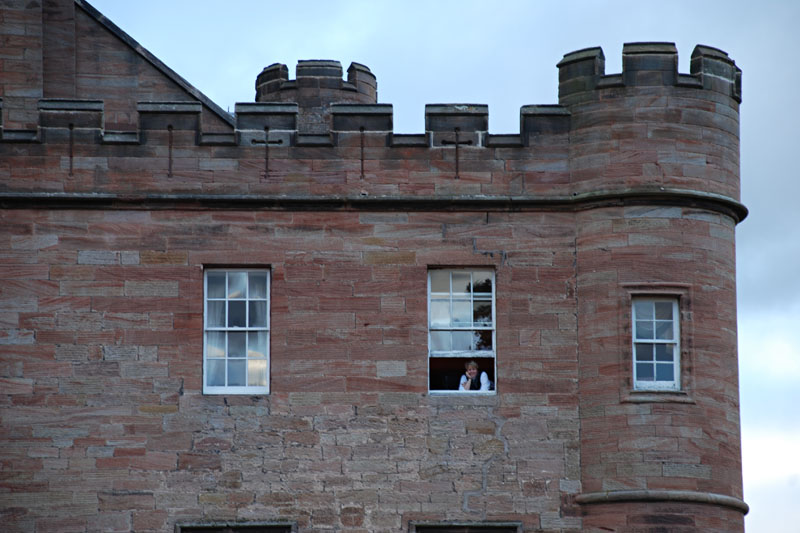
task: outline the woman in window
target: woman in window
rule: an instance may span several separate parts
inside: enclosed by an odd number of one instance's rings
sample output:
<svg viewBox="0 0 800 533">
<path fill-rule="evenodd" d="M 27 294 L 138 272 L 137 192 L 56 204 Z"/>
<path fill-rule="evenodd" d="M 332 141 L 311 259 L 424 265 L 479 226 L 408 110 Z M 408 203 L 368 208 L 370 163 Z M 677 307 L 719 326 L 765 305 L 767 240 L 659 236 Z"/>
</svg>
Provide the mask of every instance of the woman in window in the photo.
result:
<svg viewBox="0 0 800 533">
<path fill-rule="evenodd" d="M 465 363 L 465 374 L 461 376 L 460 385 L 460 390 L 465 391 L 489 391 L 491 383 L 486 372 L 480 372 L 480 377 L 478 379 L 479 367 L 476 361 L 472 360 Z"/>
</svg>

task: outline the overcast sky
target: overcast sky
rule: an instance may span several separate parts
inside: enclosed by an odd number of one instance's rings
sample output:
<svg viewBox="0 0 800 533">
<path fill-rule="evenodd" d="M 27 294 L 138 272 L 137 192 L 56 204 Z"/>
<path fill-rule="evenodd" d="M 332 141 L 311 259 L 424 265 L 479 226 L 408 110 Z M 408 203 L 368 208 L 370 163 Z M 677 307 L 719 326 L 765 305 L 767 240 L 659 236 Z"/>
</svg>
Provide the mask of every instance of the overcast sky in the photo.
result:
<svg viewBox="0 0 800 533">
<path fill-rule="evenodd" d="M 568 52 L 591 46 L 602 46 L 606 57 L 606 73 L 620 73 L 622 43 L 641 41 L 675 41 L 679 51 L 679 71 L 689 73 L 689 58 L 696 43 L 724 49 L 743 71 L 743 102 L 741 110 L 742 199 L 751 214 L 737 229 L 739 339 L 745 490 L 745 499 L 752 508 L 746 520 L 748 532 L 797 533 L 800 492 L 800 238 L 796 229 L 800 184 L 795 157 L 798 152 L 800 65 L 798 61 L 800 2 L 794 1 L 571 1 L 402 0 L 394 1 L 241 1 L 89 0 L 95 7 L 221 107 L 232 111 L 236 102 L 254 102 L 254 80 L 263 67 L 276 62 L 288 64 L 291 79 L 298 59 L 336 59 L 346 68 L 354 61 L 367 65 L 378 78 L 379 102 L 393 104 L 395 133 L 422 133 L 425 103 L 488 103 L 491 133 L 518 133 L 520 106 L 557 103 L 557 62 Z"/>
</svg>

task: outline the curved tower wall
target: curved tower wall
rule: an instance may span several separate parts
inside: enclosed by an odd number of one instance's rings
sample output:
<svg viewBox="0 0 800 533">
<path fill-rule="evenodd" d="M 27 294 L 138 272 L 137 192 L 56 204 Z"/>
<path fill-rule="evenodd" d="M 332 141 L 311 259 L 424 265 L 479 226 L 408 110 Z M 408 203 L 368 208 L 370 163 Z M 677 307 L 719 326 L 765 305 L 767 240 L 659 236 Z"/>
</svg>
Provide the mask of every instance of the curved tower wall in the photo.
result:
<svg viewBox="0 0 800 533">
<path fill-rule="evenodd" d="M 731 201 L 739 200 L 739 132 L 740 72 L 724 52 L 703 46 L 694 48 L 690 75 L 677 73 L 677 52 L 671 43 L 641 43 L 624 45 L 622 74 L 604 75 L 604 55 L 598 47 L 569 54 L 560 62 L 560 101 L 571 113 L 569 166 L 573 196 L 604 195 L 609 199 L 577 213 L 576 256 L 582 492 L 579 496 L 586 531 L 640 531 L 642 527 L 669 524 L 676 531 L 742 531 L 743 519 L 737 361 L 734 228 L 745 213 Z M 632 301 L 640 297 L 663 297 L 677 300 L 680 314 L 680 388 L 674 391 L 637 390 L 633 382 Z"/>
</svg>

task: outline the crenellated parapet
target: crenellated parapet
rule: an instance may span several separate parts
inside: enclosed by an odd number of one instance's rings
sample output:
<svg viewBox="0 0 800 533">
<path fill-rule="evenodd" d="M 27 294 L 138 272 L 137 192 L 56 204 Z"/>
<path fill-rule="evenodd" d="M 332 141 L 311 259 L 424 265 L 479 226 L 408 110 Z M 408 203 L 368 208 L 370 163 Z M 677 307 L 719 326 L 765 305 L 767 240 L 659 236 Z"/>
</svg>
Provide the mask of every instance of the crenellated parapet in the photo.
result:
<svg viewBox="0 0 800 533">
<path fill-rule="evenodd" d="M 0 130 L 0 143 L 43 144 L 53 153 L 69 153 L 69 167 L 80 174 L 83 156 L 95 161 L 120 157 L 155 158 L 145 168 L 164 168 L 167 177 L 182 176 L 181 180 L 165 182 L 158 171 L 137 189 L 160 193 L 202 189 L 207 179 L 227 191 L 248 194 L 257 189 L 279 194 L 290 192 L 350 194 L 391 194 L 405 188 L 398 170 L 400 161 L 426 184 L 414 193 L 523 195 L 570 199 L 677 191 L 726 203 L 740 220 L 747 212 L 739 205 L 738 148 L 738 105 L 741 99 L 741 72 L 724 51 L 697 45 L 692 55 L 690 74 L 678 73 L 677 49 L 670 43 L 630 43 L 623 46 L 623 68 L 620 74 L 606 74 L 602 48 L 589 48 L 566 54 L 559 64 L 559 104 L 521 106 L 519 133 L 489 133 L 489 108 L 481 104 L 430 104 L 425 107 L 425 132 L 416 134 L 394 134 L 393 105 L 378 103 L 376 77 L 365 65 L 351 63 L 345 79 L 340 62 L 324 60 L 300 61 L 293 80 L 285 64 L 272 64 L 257 75 L 256 102 L 236 104 L 230 130 L 206 121 L 206 101 L 141 101 L 135 104 L 137 128 L 121 131 L 106 129 L 107 102 L 95 99 L 40 99 L 37 130 Z M 315 187 L 313 183 L 333 180 L 336 186 Z M 131 186 L 124 179 L 118 187 Z M 281 181 L 291 174 L 292 182 Z"/>
<path fill-rule="evenodd" d="M 558 64 L 559 72 L 559 103 L 569 105 L 597 97 L 592 94 L 595 90 L 625 87 L 629 88 L 640 87 L 684 87 L 710 90 L 731 98 L 737 102 L 741 103 L 741 71 L 724 51 L 701 45 L 696 46 L 692 54 L 690 75 L 678 73 L 678 55 L 674 43 L 628 43 L 623 46 L 622 74 L 605 74 L 605 59 L 602 49 L 598 47 L 585 49 L 566 54 Z"/>
</svg>

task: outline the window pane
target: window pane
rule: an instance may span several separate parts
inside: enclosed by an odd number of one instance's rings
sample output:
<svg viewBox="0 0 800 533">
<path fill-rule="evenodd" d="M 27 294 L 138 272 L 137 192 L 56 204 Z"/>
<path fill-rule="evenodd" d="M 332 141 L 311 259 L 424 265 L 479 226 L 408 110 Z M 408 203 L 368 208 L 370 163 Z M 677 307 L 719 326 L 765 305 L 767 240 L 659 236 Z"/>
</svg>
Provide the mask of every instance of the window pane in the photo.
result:
<svg viewBox="0 0 800 533">
<path fill-rule="evenodd" d="M 492 350 L 492 331 L 488 330 L 475 331 L 476 350 Z"/>
<path fill-rule="evenodd" d="M 267 351 L 267 332 L 263 331 L 256 332 L 248 332 L 248 350 L 247 354 L 249 358 L 265 358 Z"/>
<path fill-rule="evenodd" d="M 669 340 L 673 339 L 673 325 L 672 321 L 666 322 L 660 321 L 656 321 L 656 338 Z"/>
<path fill-rule="evenodd" d="M 463 326 L 472 324 L 472 312 L 470 300 L 457 300 L 453 302 L 453 324 Z"/>
<path fill-rule="evenodd" d="M 665 302 L 655 302 L 655 318 L 658 320 L 673 320 L 673 302 L 663 301 Z"/>
<path fill-rule="evenodd" d="M 647 301 L 635 301 L 634 306 L 635 316 L 636 320 L 652 320 L 654 317 L 653 302 Z"/>
<path fill-rule="evenodd" d="M 440 293 L 450 293 L 450 272 L 443 270 L 434 270 L 430 272 L 431 292 Z"/>
<path fill-rule="evenodd" d="M 207 278 L 207 298 L 225 298 L 225 281 L 226 277 L 224 272 L 209 272 Z"/>
<path fill-rule="evenodd" d="M 225 332 L 208 332 L 206 338 L 206 353 L 208 357 L 215 358 L 221 358 L 225 357 Z"/>
<path fill-rule="evenodd" d="M 452 272 L 452 292 L 462 294 L 470 292 L 471 278 L 470 273 L 460 272 Z"/>
<path fill-rule="evenodd" d="M 228 301 L 228 327 L 245 327 L 246 323 L 245 317 L 246 311 L 246 301 Z"/>
<path fill-rule="evenodd" d="M 653 361 L 653 345 L 640 343 L 635 345 L 636 357 L 636 361 Z"/>
<path fill-rule="evenodd" d="M 473 304 L 473 320 L 476 326 L 491 326 L 492 322 L 492 311 L 491 302 L 475 301 Z"/>
<path fill-rule="evenodd" d="M 655 353 L 657 361 L 662 361 L 669 362 L 673 361 L 673 345 L 663 344 L 659 344 L 655 346 Z"/>
<path fill-rule="evenodd" d="M 262 273 L 249 273 L 249 299 L 266 299 L 267 281 L 267 277 L 266 273 Z"/>
<path fill-rule="evenodd" d="M 431 300 L 431 326 L 450 326 L 449 305 L 449 300 Z"/>
<path fill-rule="evenodd" d="M 472 350 L 473 332 L 469 331 L 453 331 L 452 334 L 452 342 L 453 344 L 452 349 L 457 351 L 468 350 Z"/>
<path fill-rule="evenodd" d="M 636 379 L 639 381 L 654 381 L 653 366 L 655 366 L 651 363 L 636 363 L 636 370 L 637 374 Z"/>
<path fill-rule="evenodd" d="M 246 386 L 246 360 L 228 360 L 228 386 Z"/>
<path fill-rule="evenodd" d="M 432 331 L 430 335 L 431 343 L 431 351 L 451 351 L 451 337 L 449 331 Z"/>
<path fill-rule="evenodd" d="M 228 335 L 228 357 L 246 357 L 246 332 L 230 332 Z"/>
<path fill-rule="evenodd" d="M 249 327 L 266 327 L 267 323 L 267 305 L 266 301 L 251 301 L 249 304 Z"/>
<path fill-rule="evenodd" d="M 637 320 L 636 323 L 636 339 L 653 339 L 654 332 L 653 329 L 653 322 Z"/>
<path fill-rule="evenodd" d="M 248 386 L 266 386 L 266 371 L 267 361 L 263 359 L 258 360 L 249 360 L 247 364 L 248 368 Z"/>
<path fill-rule="evenodd" d="M 473 293 L 481 293 L 490 294 L 492 291 L 492 279 L 491 272 L 480 272 L 473 272 Z"/>
<path fill-rule="evenodd" d="M 207 327 L 225 327 L 225 301 L 209 301 L 207 304 Z"/>
<path fill-rule="evenodd" d="M 225 359 L 216 359 L 206 361 L 207 367 L 207 386 L 225 386 Z"/>
<path fill-rule="evenodd" d="M 228 276 L 228 298 L 244 298 L 246 295 L 247 272 L 230 272 Z"/>
<path fill-rule="evenodd" d="M 674 381 L 674 366 L 671 362 L 667 364 L 656 364 L 656 381 Z"/>
</svg>

